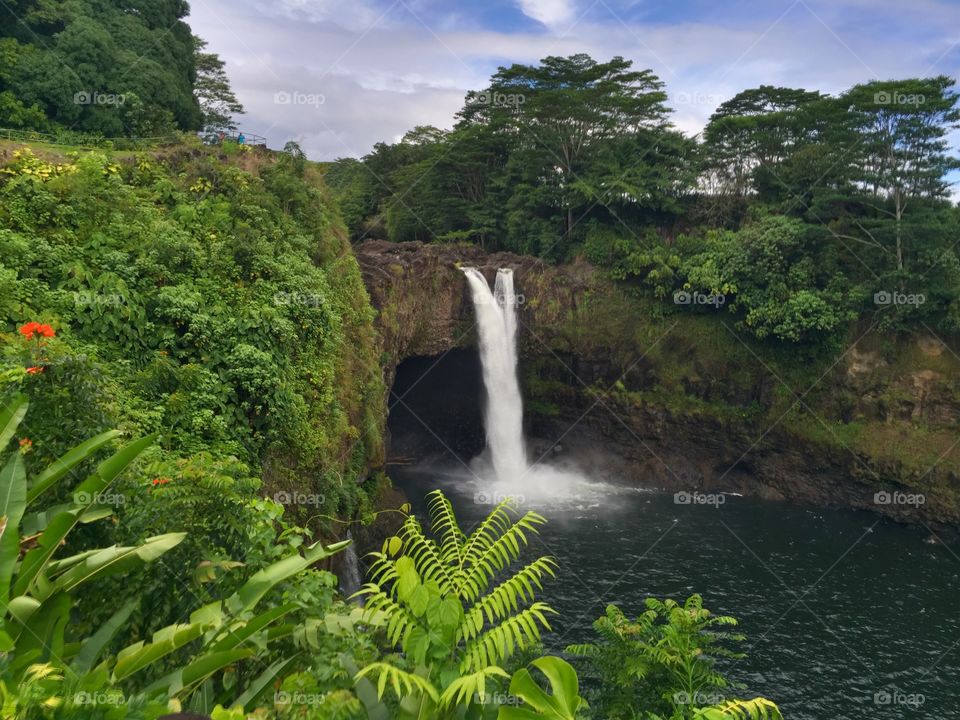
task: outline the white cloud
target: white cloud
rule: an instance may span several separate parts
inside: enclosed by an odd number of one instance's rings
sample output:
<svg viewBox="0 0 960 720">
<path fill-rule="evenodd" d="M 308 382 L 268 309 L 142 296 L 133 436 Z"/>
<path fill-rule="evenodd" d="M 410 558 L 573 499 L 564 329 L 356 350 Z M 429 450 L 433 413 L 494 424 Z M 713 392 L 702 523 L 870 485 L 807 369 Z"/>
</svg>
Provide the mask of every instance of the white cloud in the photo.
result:
<svg viewBox="0 0 960 720">
<path fill-rule="evenodd" d="M 574 4 L 569 0 L 518 0 L 521 11 L 527 16 L 547 26 L 552 27 L 567 23 L 574 19 Z"/>
<path fill-rule="evenodd" d="M 733 26 L 690 22 L 652 24 L 581 21 L 568 36 L 565 28 L 528 33 L 487 30 L 448 30 L 446 21 L 428 29 L 421 22 L 431 18 L 422 5 L 398 5 L 389 18 L 371 16 L 373 5 L 354 4 L 352 21 L 329 14 L 333 4 L 327 0 L 287 0 L 269 7 L 247 0 L 193 0 L 190 24 L 225 59 L 232 84 L 249 112 L 240 125 L 249 132 L 266 135 L 272 147 L 282 147 L 287 139 L 298 139 L 312 159 L 366 154 L 377 141 L 394 141 L 417 123 L 449 128 L 467 90 L 482 88 L 499 64 L 532 63 L 547 55 L 585 52 L 600 60 L 619 54 L 635 61 L 636 68 L 651 68 L 665 81 L 677 127 L 691 134 L 698 132 L 719 103 L 746 88 L 774 84 L 835 92 L 871 78 L 867 66 L 881 78 L 937 73 L 957 74 L 960 52 L 949 53 L 952 25 L 923 26 L 921 34 L 901 32 L 878 35 L 878 28 L 840 22 L 809 0 L 819 20 L 800 2 L 776 24 L 742 21 Z M 273 102 L 275 92 L 324 95 L 323 105 L 279 105 Z M 571 4 L 524 1 L 530 14 L 536 4 L 544 18 L 555 18 Z M 927 6 L 933 0 L 917 0 Z"/>
</svg>

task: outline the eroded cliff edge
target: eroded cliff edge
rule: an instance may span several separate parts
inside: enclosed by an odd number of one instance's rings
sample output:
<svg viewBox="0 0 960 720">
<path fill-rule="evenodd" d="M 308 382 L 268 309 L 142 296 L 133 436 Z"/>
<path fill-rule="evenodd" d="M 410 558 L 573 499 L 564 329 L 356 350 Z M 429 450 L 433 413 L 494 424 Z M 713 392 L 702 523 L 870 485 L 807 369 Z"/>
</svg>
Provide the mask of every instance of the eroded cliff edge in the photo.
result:
<svg viewBox="0 0 960 720">
<path fill-rule="evenodd" d="M 605 455 L 594 470 L 619 481 L 689 492 L 730 491 L 825 506 L 869 509 L 900 520 L 956 524 L 960 519 L 960 360 L 942 339 L 926 335 L 892 338 L 858 326 L 835 348 L 815 355 L 798 348 L 763 346 L 749 341 L 729 314 L 669 306 L 631 296 L 583 262 L 554 267 L 537 259 L 505 253 L 487 254 L 475 246 L 369 241 L 354 248 L 378 318 L 383 368 L 389 388 L 399 362 L 414 356 L 430 356 L 475 344 L 474 316 L 460 264 L 474 265 L 492 280 L 497 268 L 513 267 L 521 303 L 520 329 L 521 369 L 529 431 L 537 439 L 533 453 L 561 451 L 588 463 L 601 447 Z"/>
</svg>

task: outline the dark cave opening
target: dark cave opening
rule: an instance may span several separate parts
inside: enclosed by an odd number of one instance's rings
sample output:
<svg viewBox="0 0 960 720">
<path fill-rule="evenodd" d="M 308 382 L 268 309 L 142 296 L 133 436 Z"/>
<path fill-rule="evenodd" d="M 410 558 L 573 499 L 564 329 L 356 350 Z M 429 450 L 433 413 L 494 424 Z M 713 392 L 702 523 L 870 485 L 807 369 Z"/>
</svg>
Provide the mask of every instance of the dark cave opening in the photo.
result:
<svg viewBox="0 0 960 720">
<path fill-rule="evenodd" d="M 483 407 L 485 399 L 479 355 L 475 349 L 453 349 L 439 356 L 408 358 L 398 366 L 388 402 L 389 463 L 400 464 L 428 459 L 469 461 L 484 449 Z"/>
</svg>

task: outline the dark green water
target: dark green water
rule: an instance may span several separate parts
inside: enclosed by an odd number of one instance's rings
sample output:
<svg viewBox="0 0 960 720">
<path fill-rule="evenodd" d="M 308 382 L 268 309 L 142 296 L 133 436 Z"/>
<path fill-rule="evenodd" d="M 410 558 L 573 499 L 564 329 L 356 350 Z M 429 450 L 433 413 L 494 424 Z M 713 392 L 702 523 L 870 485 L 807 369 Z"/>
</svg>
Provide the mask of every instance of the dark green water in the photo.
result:
<svg viewBox="0 0 960 720">
<path fill-rule="evenodd" d="M 749 656 L 725 668 L 729 677 L 748 686 L 739 696 L 763 695 L 777 702 L 789 720 L 852 720 L 898 718 L 960 719 L 960 560 L 955 547 L 924 545 L 928 530 L 895 525 L 866 513 L 804 509 L 793 505 L 728 496 L 721 507 L 674 504 L 673 495 L 599 487 L 576 490 L 573 498 L 556 497 L 530 504 L 550 521 L 533 545 L 536 553 L 553 555 L 561 566 L 557 579 L 547 586 L 543 597 L 562 613 L 545 643 L 550 651 L 591 638 L 591 623 L 609 602 L 616 602 L 631 616 L 641 612 L 645 596 L 683 598 L 697 591 L 712 612 L 737 616 L 747 640 L 742 646 Z M 465 474 L 400 467 L 391 472 L 397 485 L 406 490 L 421 516 L 424 492 L 441 486 L 455 502 L 462 527 L 469 529 L 490 510 Z"/>
</svg>

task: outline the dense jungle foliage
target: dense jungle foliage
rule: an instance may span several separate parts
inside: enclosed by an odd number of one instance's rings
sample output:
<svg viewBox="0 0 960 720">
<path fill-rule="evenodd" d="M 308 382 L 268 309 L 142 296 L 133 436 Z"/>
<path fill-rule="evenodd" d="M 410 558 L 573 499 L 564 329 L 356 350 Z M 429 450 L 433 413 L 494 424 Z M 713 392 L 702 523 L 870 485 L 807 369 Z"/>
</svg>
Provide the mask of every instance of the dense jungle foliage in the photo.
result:
<svg viewBox="0 0 960 720">
<path fill-rule="evenodd" d="M 650 70 L 636 70 L 620 56 L 604 62 L 577 55 L 500 68 L 484 91 L 469 93 L 452 130 L 417 126 L 395 144 L 379 143 L 362 160 L 344 159 L 329 166 L 327 180 L 336 191 L 353 239 L 384 238 L 396 241 L 470 242 L 559 261 L 585 256 L 638 293 L 667 301 L 658 312 L 691 311 L 734 313 L 739 326 L 757 338 L 810 343 L 829 342 L 862 316 L 882 329 L 918 328 L 924 323 L 938 331 L 955 332 L 960 326 L 960 262 L 955 245 L 960 225 L 960 212 L 949 200 L 948 172 L 959 167 L 946 142 L 960 119 L 953 79 L 940 77 L 865 82 L 833 97 L 816 91 L 767 86 L 745 90 L 718 106 L 701 135 L 691 139 L 671 125 L 667 87 Z"/>
</svg>

